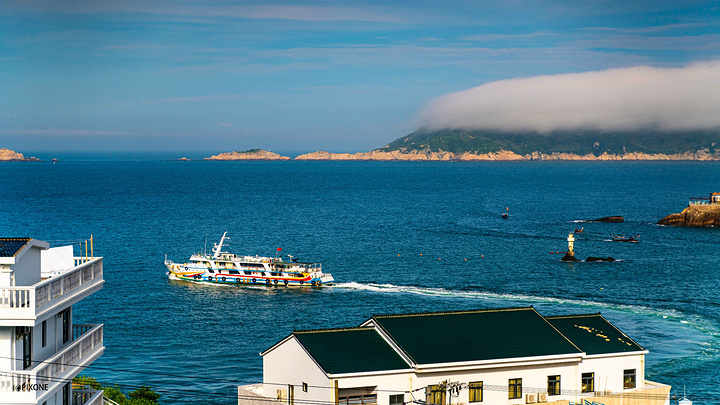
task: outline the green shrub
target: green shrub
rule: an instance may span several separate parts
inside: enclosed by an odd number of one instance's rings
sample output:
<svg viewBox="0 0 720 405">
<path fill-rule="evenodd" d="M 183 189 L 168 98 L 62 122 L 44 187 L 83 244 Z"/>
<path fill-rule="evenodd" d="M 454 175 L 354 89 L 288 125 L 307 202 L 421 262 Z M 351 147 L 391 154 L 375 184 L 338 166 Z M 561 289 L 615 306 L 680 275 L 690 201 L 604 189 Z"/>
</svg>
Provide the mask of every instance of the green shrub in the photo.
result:
<svg viewBox="0 0 720 405">
<path fill-rule="evenodd" d="M 151 401 L 148 403 L 156 404 L 161 395 L 151 390 L 149 386 L 142 385 L 139 389 L 133 391 L 128 394 L 131 404 L 145 405 L 145 402 L 132 402 L 137 401 L 144 400 Z"/>
</svg>

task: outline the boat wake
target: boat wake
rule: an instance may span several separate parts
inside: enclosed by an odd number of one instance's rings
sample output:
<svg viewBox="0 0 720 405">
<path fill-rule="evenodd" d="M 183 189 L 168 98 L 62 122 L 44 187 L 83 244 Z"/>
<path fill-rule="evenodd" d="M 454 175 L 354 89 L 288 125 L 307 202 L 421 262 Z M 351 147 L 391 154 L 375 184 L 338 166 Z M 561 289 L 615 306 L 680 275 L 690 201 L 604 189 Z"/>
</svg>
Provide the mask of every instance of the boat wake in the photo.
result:
<svg viewBox="0 0 720 405">
<path fill-rule="evenodd" d="M 685 313 L 674 309 L 661 309 L 638 305 L 621 304 L 575 299 L 570 299 L 519 294 L 508 294 L 479 291 L 453 290 L 438 288 L 384 284 L 348 282 L 336 284 L 332 289 L 388 294 L 407 294 L 441 298 L 457 298 L 471 300 L 480 300 L 490 307 L 505 307 L 533 305 L 542 314 L 601 312 L 628 335 L 642 337 L 641 344 L 653 353 L 648 359 L 649 364 L 655 365 L 662 364 L 662 372 L 685 369 L 697 363 L 698 359 L 713 361 L 720 359 L 720 324 L 701 315 Z M 683 345 L 674 344 L 683 341 Z"/>
</svg>

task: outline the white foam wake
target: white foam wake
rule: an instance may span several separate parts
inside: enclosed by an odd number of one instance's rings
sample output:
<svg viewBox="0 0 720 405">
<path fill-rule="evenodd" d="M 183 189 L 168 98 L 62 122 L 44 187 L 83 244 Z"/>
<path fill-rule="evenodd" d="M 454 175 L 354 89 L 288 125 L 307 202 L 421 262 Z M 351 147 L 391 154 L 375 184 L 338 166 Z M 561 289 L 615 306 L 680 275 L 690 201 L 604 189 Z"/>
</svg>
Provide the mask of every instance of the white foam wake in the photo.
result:
<svg viewBox="0 0 720 405">
<path fill-rule="evenodd" d="M 637 305 L 609 303 L 585 300 L 538 296 L 519 294 L 507 294 L 477 291 L 468 291 L 450 290 L 442 288 L 419 287 L 415 286 L 401 286 L 390 284 L 384 284 L 348 282 L 335 284 L 334 288 L 361 291 L 367 291 L 392 294 L 390 293 L 410 294 L 440 297 L 455 297 L 465 299 L 472 299 L 492 301 L 492 303 L 510 306 L 519 306 L 531 304 L 544 304 L 570 306 L 584 308 L 586 312 L 594 312 L 602 309 L 634 314 L 658 317 L 665 321 L 684 324 L 706 335 L 720 338 L 720 331 L 713 321 L 696 314 L 687 314 L 675 309 L 661 309 Z"/>
</svg>

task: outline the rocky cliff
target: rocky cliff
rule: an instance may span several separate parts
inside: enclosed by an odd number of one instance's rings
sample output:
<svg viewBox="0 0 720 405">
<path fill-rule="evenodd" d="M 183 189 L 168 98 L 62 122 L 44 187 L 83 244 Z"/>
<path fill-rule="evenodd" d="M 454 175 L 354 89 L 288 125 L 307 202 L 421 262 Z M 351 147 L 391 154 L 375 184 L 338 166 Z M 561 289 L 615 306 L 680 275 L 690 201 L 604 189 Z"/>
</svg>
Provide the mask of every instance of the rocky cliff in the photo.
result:
<svg viewBox="0 0 720 405">
<path fill-rule="evenodd" d="M 253 149 L 246 151 L 235 151 L 226 153 L 222 153 L 203 159 L 206 160 L 218 160 L 222 161 L 235 160 L 290 160 L 289 157 L 279 155 L 279 154 L 259 149 Z"/>
<path fill-rule="evenodd" d="M 686 208 L 680 213 L 671 214 L 660 220 L 658 224 L 663 225 L 693 227 L 720 227 L 720 205 L 697 205 L 693 204 Z"/>
<path fill-rule="evenodd" d="M 41 160 L 34 157 L 25 158 L 22 153 L 18 153 L 12 150 L 4 148 L 0 148 L 0 161 L 32 161 L 36 162 Z"/>
</svg>

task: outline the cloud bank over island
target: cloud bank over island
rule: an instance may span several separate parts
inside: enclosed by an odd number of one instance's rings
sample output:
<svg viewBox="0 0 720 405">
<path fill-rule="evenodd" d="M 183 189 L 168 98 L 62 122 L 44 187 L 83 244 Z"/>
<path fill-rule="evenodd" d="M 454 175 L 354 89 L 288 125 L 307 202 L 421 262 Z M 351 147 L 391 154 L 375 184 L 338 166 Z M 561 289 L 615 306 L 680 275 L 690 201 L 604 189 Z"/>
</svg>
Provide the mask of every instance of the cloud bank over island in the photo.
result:
<svg viewBox="0 0 720 405">
<path fill-rule="evenodd" d="M 608 130 L 630 130 L 646 127 L 670 131 L 720 128 L 720 61 L 691 64 L 680 68 L 664 68 L 641 66 L 569 74 L 547 75 L 496 81 L 466 90 L 445 95 L 433 100 L 418 116 L 419 125 L 429 129 L 490 129 L 508 131 L 531 131 L 546 132 L 585 129 Z"/>
</svg>

